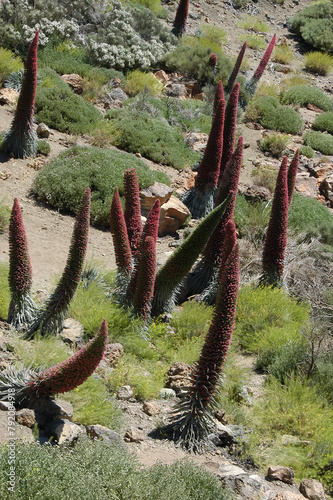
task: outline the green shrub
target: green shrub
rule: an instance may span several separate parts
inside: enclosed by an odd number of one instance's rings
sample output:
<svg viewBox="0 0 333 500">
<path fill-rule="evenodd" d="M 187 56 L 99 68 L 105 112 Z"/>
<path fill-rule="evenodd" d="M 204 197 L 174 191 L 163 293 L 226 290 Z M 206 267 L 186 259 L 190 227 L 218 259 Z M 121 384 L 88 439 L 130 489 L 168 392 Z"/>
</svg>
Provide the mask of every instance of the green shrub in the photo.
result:
<svg viewBox="0 0 333 500">
<path fill-rule="evenodd" d="M 297 74 L 292 74 L 280 82 L 279 87 L 285 90 L 291 87 L 298 85 L 309 85 L 309 77 L 302 74 L 295 73 Z"/>
<path fill-rule="evenodd" d="M 30 444 L 17 444 L 16 451 L 19 458 L 16 462 L 16 486 L 13 492 L 8 490 L 8 477 L 10 469 L 9 448 L 3 445 L 0 454 L 0 495 L 3 500 L 27 500 L 41 498 L 52 500 L 60 499 L 64 500 L 77 499 L 96 500 L 127 499 L 154 500 L 222 500 L 231 500 L 232 496 L 211 473 L 189 461 L 176 462 L 171 465 L 158 464 L 148 468 L 142 468 L 133 454 L 128 453 L 126 449 L 118 444 L 111 446 L 102 440 L 93 441 L 82 437 L 74 447 L 42 446 L 36 443 Z"/>
<path fill-rule="evenodd" d="M 284 135 L 278 134 L 272 134 L 264 137 L 260 140 L 259 145 L 260 149 L 264 152 L 268 152 L 272 157 L 278 158 L 282 156 L 286 148 L 289 141 L 289 137 Z"/>
<path fill-rule="evenodd" d="M 309 230 L 312 228 L 317 228 L 326 223 L 331 227 L 333 223 L 333 216 L 327 207 L 323 205 L 317 200 L 304 196 L 299 195 L 298 193 L 294 193 L 293 199 L 290 207 L 288 219 L 288 226 L 299 233 Z"/>
<path fill-rule="evenodd" d="M 256 167 L 251 171 L 251 176 L 255 185 L 262 186 L 268 189 L 273 193 L 275 188 L 276 181 L 277 175 L 277 170 L 275 167 L 268 165 L 261 165 Z"/>
<path fill-rule="evenodd" d="M 93 224 L 109 225 L 109 214 L 114 187 L 118 186 L 120 193 L 123 194 L 123 172 L 129 168 L 136 168 L 139 179 L 140 187 L 146 187 L 157 181 L 169 183 L 169 179 L 164 173 L 152 171 L 139 159 L 132 155 L 114 150 L 103 150 L 92 147 L 75 146 L 59 154 L 49 162 L 36 176 L 33 189 L 37 196 L 44 202 L 55 208 L 76 213 L 80 199 L 85 188 L 90 187 L 92 191 L 91 218 Z"/>
<path fill-rule="evenodd" d="M 0 47 L 0 88 L 4 82 L 9 75 L 13 72 L 17 71 L 23 68 L 23 64 L 20 58 L 15 56 L 11 51 L 4 48 Z"/>
<path fill-rule="evenodd" d="M 333 111 L 333 100 L 329 97 L 322 91 L 318 88 L 313 86 L 304 84 L 295 85 L 290 88 L 281 94 L 281 99 L 284 104 L 294 104 L 300 106 L 305 106 L 310 103 L 318 107 L 324 111 Z"/>
<path fill-rule="evenodd" d="M 266 96 L 255 100 L 251 103 L 258 113 L 259 118 L 258 118 L 261 125 L 266 128 L 289 134 L 297 134 L 302 129 L 303 121 L 297 112 L 289 106 L 279 104 L 278 98 L 271 96 Z"/>
<path fill-rule="evenodd" d="M 311 52 L 305 55 L 305 66 L 306 70 L 316 74 L 323 75 L 327 75 L 330 71 L 333 66 L 333 57 L 327 54 L 320 52 Z"/>
<path fill-rule="evenodd" d="M 11 295 L 9 287 L 8 275 L 9 271 L 9 267 L 7 263 L 0 262 L 0 285 L 1 289 L 0 300 L 0 319 L 6 320 L 7 318 L 9 305 L 11 300 Z"/>
<path fill-rule="evenodd" d="M 282 64 L 289 64 L 294 58 L 294 53 L 292 49 L 286 43 L 276 44 L 272 55 L 272 61 Z"/>
<path fill-rule="evenodd" d="M 259 86 L 256 91 L 254 96 L 254 100 L 262 97 L 271 96 L 277 98 L 279 97 L 279 91 L 280 93 L 279 85 L 271 83 L 266 82 L 262 82 Z"/>
<path fill-rule="evenodd" d="M 321 132 L 309 131 L 304 133 L 303 137 L 305 145 L 312 147 L 315 150 L 320 152 L 325 155 L 333 155 L 333 135 L 327 134 Z"/>
<path fill-rule="evenodd" d="M 313 124 L 313 129 L 321 131 L 326 131 L 333 135 L 333 112 L 326 112 L 318 115 L 315 120 Z"/>
<path fill-rule="evenodd" d="M 245 237 L 254 243 L 262 245 L 265 236 L 270 214 L 270 207 L 267 203 L 259 202 L 251 203 L 246 201 L 245 197 L 238 193 L 236 200 L 234 219 L 240 237 Z"/>
<path fill-rule="evenodd" d="M 8 206 L 7 206 L 4 198 L 0 198 L 0 234 L 2 234 L 4 230 L 8 227 L 10 214 L 10 210 Z"/>
<path fill-rule="evenodd" d="M 294 16 L 291 21 L 291 25 L 294 30 L 301 35 L 305 42 L 320 50 L 327 52 L 333 52 L 333 40 L 332 36 L 333 24 L 333 5 L 331 1 L 321 1 L 319 2 L 315 2 L 306 7 Z"/>
<path fill-rule="evenodd" d="M 50 144 L 44 140 L 39 140 L 37 144 L 37 152 L 46 156 L 50 153 L 51 149 Z"/>
<path fill-rule="evenodd" d="M 252 49 L 255 50 L 260 50 L 265 48 L 266 44 L 262 37 L 258 35 L 254 34 L 250 35 L 246 35 L 241 37 L 241 41 L 243 42 L 247 42 L 247 46 Z"/>
<path fill-rule="evenodd" d="M 184 341 L 203 334 L 207 331 L 212 315 L 212 307 L 207 306 L 207 305 L 190 301 L 191 302 L 186 302 L 180 310 L 174 312 L 171 322 L 171 326 L 175 331 L 175 336 L 177 340 L 182 340 Z"/>
<path fill-rule="evenodd" d="M 163 84 L 151 73 L 146 73 L 139 70 L 135 70 L 128 74 L 125 89 L 126 93 L 131 97 L 135 97 L 138 93 L 143 92 L 153 96 L 159 95 L 163 89 Z"/>
<path fill-rule="evenodd" d="M 102 118 L 101 113 L 91 104 L 87 102 L 81 97 L 73 93 L 67 84 L 63 82 L 59 76 L 51 69 L 43 70 L 39 71 L 43 80 L 41 85 L 37 89 L 35 107 L 35 117 L 38 124 L 42 122 L 50 127 L 60 131 L 72 134 L 82 134 L 90 132 Z"/>
<path fill-rule="evenodd" d="M 186 75 L 197 79 L 202 82 L 208 82 L 214 79 L 216 82 L 221 79 L 226 82 L 228 77 L 232 70 L 232 65 L 230 60 L 222 53 L 220 44 L 214 42 L 209 38 L 202 36 L 190 37 L 192 36 L 183 36 L 178 46 L 173 51 L 166 54 L 163 61 L 167 70 L 172 71 L 176 71 Z M 209 57 L 211 53 L 216 53 L 218 60 L 217 71 L 215 75 L 214 70 L 209 64 Z"/>
<path fill-rule="evenodd" d="M 299 149 L 300 156 L 301 155 L 303 155 L 310 159 L 314 157 L 315 153 L 313 149 L 309 146 L 306 146 L 302 145 Z"/>
<path fill-rule="evenodd" d="M 130 109 L 108 112 L 107 117 L 111 119 L 113 130 L 113 141 L 114 145 L 122 149 L 131 153 L 139 153 L 143 156 L 157 163 L 173 166 L 174 168 L 181 169 L 194 163 L 199 159 L 200 155 L 192 150 L 185 144 L 182 132 L 180 128 L 171 126 L 163 120 L 152 118 L 150 114 L 146 112 L 138 113 L 131 113 Z"/>
<path fill-rule="evenodd" d="M 140 5 L 149 9 L 157 15 L 158 17 L 163 18 L 167 17 L 167 12 L 165 17 L 165 10 L 161 5 L 161 4 L 160 0 L 135 0 L 134 4 L 136 4 Z"/>
<path fill-rule="evenodd" d="M 237 23 L 239 27 L 247 30 L 252 31 L 259 33 L 264 33 L 268 32 L 269 29 L 266 23 L 261 19 L 256 16 L 252 15 L 244 15 L 242 19 Z"/>
<path fill-rule="evenodd" d="M 221 28 L 220 27 L 206 24 L 202 24 L 200 27 L 200 31 L 204 38 L 211 42 L 215 44 L 222 45 L 227 43 L 226 31 Z"/>
</svg>

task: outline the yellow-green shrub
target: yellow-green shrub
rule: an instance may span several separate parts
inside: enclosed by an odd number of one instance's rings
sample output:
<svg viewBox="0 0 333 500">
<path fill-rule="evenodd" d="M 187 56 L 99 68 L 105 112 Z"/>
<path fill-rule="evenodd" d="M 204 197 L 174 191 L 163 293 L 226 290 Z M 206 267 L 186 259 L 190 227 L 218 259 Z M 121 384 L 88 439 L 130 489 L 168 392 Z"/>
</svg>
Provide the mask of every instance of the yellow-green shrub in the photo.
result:
<svg viewBox="0 0 333 500">
<path fill-rule="evenodd" d="M 11 51 L 0 47 L 0 87 L 11 73 L 19 70 L 23 68 L 23 64 L 20 58 L 15 56 Z"/>
<path fill-rule="evenodd" d="M 137 69 L 128 74 L 125 89 L 126 93 L 127 93 L 132 97 L 136 96 L 139 92 L 145 92 L 152 96 L 156 96 L 160 94 L 163 89 L 163 85 L 151 72 L 147 73 L 141 71 Z"/>
<path fill-rule="evenodd" d="M 333 57 L 328 54 L 323 53 L 318 51 L 314 52 L 311 52 L 305 55 L 305 69 L 313 73 L 321 75 L 327 75 L 333 67 Z"/>
</svg>

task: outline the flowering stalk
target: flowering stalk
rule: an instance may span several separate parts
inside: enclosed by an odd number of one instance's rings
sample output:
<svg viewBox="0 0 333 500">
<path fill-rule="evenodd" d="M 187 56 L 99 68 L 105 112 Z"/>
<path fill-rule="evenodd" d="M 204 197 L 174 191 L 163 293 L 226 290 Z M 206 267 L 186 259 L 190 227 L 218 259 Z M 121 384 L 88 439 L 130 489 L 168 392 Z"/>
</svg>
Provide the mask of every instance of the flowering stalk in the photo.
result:
<svg viewBox="0 0 333 500">
<path fill-rule="evenodd" d="M 224 94 L 223 85 L 222 80 L 219 80 L 218 84 L 217 84 L 214 96 L 213 111 L 213 116 L 215 116 L 216 110 L 218 105 L 220 101 L 225 101 Z"/>
<path fill-rule="evenodd" d="M 263 273 L 260 278 L 260 284 L 269 285 L 275 287 L 280 285 L 282 279 L 284 267 L 285 251 L 287 243 L 288 213 L 289 204 L 288 191 L 288 186 L 287 157 L 285 156 L 282 161 L 277 178 L 275 190 L 272 205 L 270 218 L 265 239 L 262 259 Z"/>
<path fill-rule="evenodd" d="M 8 313 L 8 321 L 12 326 L 18 330 L 24 329 L 34 320 L 37 310 L 36 306 L 30 294 L 32 283 L 32 270 L 28 248 L 28 244 L 21 211 L 19 203 L 15 197 L 12 209 L 9 225 L 9 246 L 10 254 L 9 283 L 11 294 L 11 300 Z"/>
<path fill-rule="evenodd" d="M 200 447 L 200 442 L 207 436 L 211 429 L 213 421 L 210 409 L 215 406 L 214 395 L 222 367 L 229 348 L 234 325 L 238 295 L 239 283 L 239 259 L 238 246 L 235 245 L 223 267 L 221 265 L 219 276 L 219 286 L 213 318 L 202 349 L 200 357 L 194 368 L 186 395 L 175 408 L 170 426 L 174 433 L 174 437 L 186 447 L 195 451 Z"/>
<path fill-rule="evenodd" d="M 233 88 L 226 106 L 225 113 L 225 119 L 223 137 L 223 149 L 221 159 L 220 171 L 219 176 L 221 180 L 226 166 L 231 158 L 234 151 L 236 134 L 237 118 L 238 101 L 239 93 L 239 84 L 237 81 Z"/>
<path fill-rule="evenodd" d="M 116 187 L 114 191 L 110 212 L 110 229 L 114 245 L 115 257 L 118 270 L 118 274 L 124 274 L 128 276 L 131 274 L 133 266 L 132 261 L 132 254 L 129 242 L 126 224 L 122 207 L 119 195 L 118 187 Z"/>
<path fill-rule="evenodd" d="M 136 264 L 131 276 L 127 289 L 126 294 L 126 298 L 125 302 L 129 303 L 135 293 L 137 286 L 138 273 L 138 269 L 142 260 L 146 237 L 152 237 L 156 248 L 156 244 L 158 235 L 158 231 L 160 211 L 160 201 L 158 198 L 149 212 L 142 232 L 139 249 L 138 256 L 137 254 Z"/>
<path fill-rule="evenodd" d="M 299 161 L 299 149 L 297 149 L 292 160 L 288 169 L 288 194 L 289 206 L 290 206 L 293 196 L 295 186 L 296 182 L 296 177 L 298 169 Z"/>
<path fill-rule="evenodd" d="M 205 216 L 212 211 L 214 203 L 214 194 L 216 189 L 219 176 L 221 159 L 223 144 L 224 114 L 224 101 L 220 100 L 216 110 L 204 155 L 199 167 L 195 182 L 195 186 L 186 192 L 182 198 L 183 203 L 189 208 L 193 217 L 198 218 Z"/>
<path fill-rule="evenodd" d="M 158 315 L 165 312 L 170 312 L 174 306 L 177 288 L 181 281 L 187 274 L 203 249 L 211 234 L 214 230 L 224 213 L 231 199 L 230 195 L 225 201 L 211 212 L 195 229 L 169 258 L 165 264 L 158 272 L 156 276 L 152 310 L 152 315 Z"/>
<path fill-rule="evenodd" d="M 210 54 L 209 59 L 209 65 L 213 67 L 214 68 L 216 67 L 218 62 L 218 58 L 216 54 L 215 53 L 211 53 L 213 54 Z"/>
<path fill-rule="evenodd" d="M 177 37 L 181 37 L 186 31 L 187 20 L 189 12 L 189 0 L 180 0 L 173 25 L 172 33 Z"/>
<path fill-rule="evenodd" d="M 245 42 L 242 47 L 240 51 L 236 61 L 233 69 L 229 77 L 227 87 L 227 92 L 229 93 L 233 87 L 237 78 L 240 69 L 244 56 L 247 46 L 247 42 Z"/>
<path fill-rule="evenodd" d="M 138 250 L 141 235 L 142 231 L 141 212 L 139 186 L 137 172 L 135 169 L 129 169 L 124 172 L 124 186 L 125 208 L 124 214 L 130 247 L 134 256 Z"/>
<path fill-rule="evenodd" d="M 39 328 L 42 336 L 52 333 L 56 334 L 63 329 L 64 316 L 80 282 L 88 243 L 89 235 L 91 193 L 90 188 L 86 188 L 81 200 L 75 223 L 70 247 L 67 262 L 61 278 L 54 292 L 48 299 L 30 330 L 27 337 L 33 337 L 35 333 Z"/>
<path fill-rule="evenodd" d="M 143 246 L 140 252 L 141 256 L 138 269 L 135 294 L 133 298 L 133 311 L 145 321 L 148 319 L 150 312 L 152 299 L 154 291 L 154 287 L 156 272 L 156 240 L 151 236 L 147 236 L 144 241 Z"/>
<path fill-rule="evenodd" d="M 21 407 L 29 402 L 41 397 L 50 397 L 55 395 L 73 390 L 84 382 L 95 370 L 103 358 L 108 340 L 108 330 L 106 320 L 104 319 L 96 336 L 72 356 L 65 361 L 53 367 L 38 373 L 28 369 L 15 370 L 12 366 L 0 375 L 0 400 L 8 397 L 8 388 L 16 389 L 14 393 L 16 408 Z"/>
<path fill-rule="evenodd" d="M 221 255 L 225 242 L 226 228 L 228 221 L 233 219 L 239 180 L 242 163 L 243 147 L 243 138 L 239 136 L 237 147 L 225 170 L 215 202 L 215 205 L 219 205 L 229 196 L 234 195 L 227 207 L 224 214 L 215 229 L 212 233 L 202 253 L 202 258 L 188 276 L 183 286 L 186 296 L 182 297 L 184 299 L 195 294 L 201 294 L 210 284 L 216 274 L 216 270 L 220 267 Z"/>
<path fill-rule="evenodd" d="M 34 120 L 34 109 L 37 84 L 37 50 L 39 33 L 37 30 L 35 36 L 29 47 L 24 66 L 24 74 L 20 93 L 14 118 L 9 131 L 4 135 L 3 144 L 6 152 L 13 154 L 15 158 L 22 158 L 35 157 L 37 154 L 37 137 L 33 128 Z"/>
</svg>

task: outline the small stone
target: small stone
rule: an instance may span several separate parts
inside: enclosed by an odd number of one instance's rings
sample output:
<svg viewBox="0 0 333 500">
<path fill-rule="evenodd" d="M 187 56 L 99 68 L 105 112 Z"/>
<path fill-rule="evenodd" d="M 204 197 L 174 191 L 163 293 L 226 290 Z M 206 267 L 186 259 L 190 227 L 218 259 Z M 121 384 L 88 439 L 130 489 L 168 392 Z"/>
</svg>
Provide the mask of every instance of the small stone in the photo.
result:
<svg viewBox="0 0 333 500">
<path fill-rule="evenodd" d="M 310 478 L 308 479 L 304 479 L 301 483 L 299 488 L 301 493 L 308 499 L 311 500 L 325 500 L 325 494 L 323 486 L 319 481 L 315 479 Z"/>
<path fill-rule="evenodd" d="M 120 444 L 121 442 L 121 436 L 117 433 L 107 428 L 107 427 L 96 424 L 97 425 L 90 425 L 86 427 L 87 434 L 94 438 L 102 438 L 106 443 L 111 445 L 116 444 Z"/>
<path fill-rule="evenodd" d="M 134 394 L 132 388 L 129 386 L 130 385 L 120 386 L 117 392 L 117 398 L 121 400 L 128 400 L 133 397 Z"/>
<path fill-rule="evenodd" d="M 164 84 L 168 82 L 170 79 L 168 75 L 162 70 L 160 70 L 156 72 L 155 71 L 154 75 L 160 82 Z"/>
<path fill-rule="evenodd" d="M 65 443 L 71 443 L 79 437 L 79 435 L 85 431 L 84 427 L 76 424 L 66 419 L 57 419 L 49 424 L 47 428 L 47 433 L 48 431 L 50 437 L 53 436 L 59 445 Z"/>
<path fill-rule="evenodd" d="M 40 123 L 38 126 L 36 131 L 38 136 L 43 138 L 47 138 L 49 137 L 51 132 L 50 130 L 45 123 Z"/>
<path fill-rule="evenodd" d="M 293 470 L 291 467 L 277 466 L 270 466 L 269 465 L 267 474 L 269 478 L 281 481 L 288 484 L 293 484 L 293 480 L 294 476 Z"/>
<path fill-rule="evenodd" d="M 160 201 L 161 205 L 167 202 L 170 198 L 172 194 L 173 189 L 165 184 L 157 182 L 156 181 L 153 185 L 140 191 L 140 197 L 141 209 L 149 211 L 152 207 L 157 199 L 161 200 Z"/>
<path fill-rule="evenodd" d="M 237 466 L 231 465 L 222 465 L 219 469 L 217 473 L 218 477 L 223 478 L 229 476 L 237 476 L 242 475 L 247 473 L 241 468 Z"/>
<path fill-rule="evenodd" d="M 150 416 L 154 416 L 159 414 L 161 413 L 161 409 L 156 403 L 150 402 L 144 402 L 142 408 L 144 412 L 145 413 Z"/>
<path fill-rule="evenodd" d="M 84 330 L 83 325 L 73 318 L 69 318 L 64 321 L 64 325 L 63 329 L 60 334 L 60 336 L 64 343 L 68 344 L 72 346 L 82 347 L 86 344 L 84 337 Z"/>
<path fill-rule="evenodd" d="M 159 397 L 162 399 L 170 399 L 176 397 L 176 393 L 173 389 L 167 388 L 163 388 L 160 390 Z"/>
<path fill-rule="evenodd" d="M 163 236 L 167 234 L 174 234 L 178 230 L 180 226 L 184 224 L 187 219 L 191 216 L 191 213 L 184 203 L 179 200 L 179 199 L 172 195 L 168 201 L 161 206 L 158 234 L 159 236 Z"/>
<path fill-rule="evenodd" d="M 82 94 L 83 90 L 82 86 L 83 78 L 78 74 L 73 73 L 71 74 L 65 74 L 61 76 L 62 80 L 65 82 L 73 89 L 74 93 L 78 94 Z"/>
<path fill-rule="evenodd" d="M 16 420 L 19 424 L 29 428 L 33 428 L 36 422 L 35 413 L 34 411 L 30 409 L 24 408 L 24 409 L 17 411 L 15 416 Z"/>
<path fill-rule="evenodd" d="M 131 442 L 140 443 L 144 441 L 144 435 L 142 430 L 134 428 L 130 428 L 125 434 L 124 438 L 125 442 Z"/>
<path fill-rule="evenodd" d="M 171 97 L 185 97 L 186 95 L 187 94 L 185 85 L 173 83 L 174 84 L 170 84 L 166 85 L 165 90 L 166 90 L 166 94 Z"/>
</svg>

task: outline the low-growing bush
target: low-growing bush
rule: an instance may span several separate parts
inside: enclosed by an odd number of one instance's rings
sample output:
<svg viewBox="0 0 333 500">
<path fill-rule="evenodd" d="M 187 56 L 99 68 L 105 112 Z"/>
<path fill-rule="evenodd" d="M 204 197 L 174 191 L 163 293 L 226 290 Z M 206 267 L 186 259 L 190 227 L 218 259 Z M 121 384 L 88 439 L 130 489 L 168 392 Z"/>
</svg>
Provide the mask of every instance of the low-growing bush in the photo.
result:
<svg viewBox="0 0 333 500">
<path fill-rule="evenodd" d="M 51 149 L 50 144 L 44 140 L 39 140 L 37 144 L 37 152 L 46 156 L 50 153 Z"/>
<path fill-rule="evenodd" d="M 327 134 L 321 132 L 309 131 L 304 133 L 303 137 L 305 145 L 312 147 L 315 150 L 320 152 L 325 155 L 333 155 L 333 135 Z"/>
<path fill-rule="evenodd" d="M 313 124 L 313 129 L 321 131 L 326 131 L 333 135 L 333 112 L 327 112 L 317 115 Z"/>
<path fill-rule="evenodd" d="M 75 95 L 68 85 L 62 81 L 60 77 L 51 69 L 44 69 L 39 72 L 43 80 L 40 86 L 37 87 L 35 106 L 35 117 L 38 124 L 42 122 L 50 127 L 60 131 L 72 134 L 82 134 L 90 132 L 102 118 L 101 114 L 93 105 L 86 101 L 81 96 Z"/>
<path fill-rule="evenodd" d="M 169 183 L 169 179 L 164 173 L 152 171 L 139 159 L 132 155 L 114 150 L 102 150 L 98 148 L 75 146 L 61 153 L 47 164 L 38 174 L 35 180 L 33 189 L 37 196 L 51 207 L 76 213 L 80 199 L 85 188 L 90 187 L 92 191 L 91 212 L 91 220 L 93 224 L 109 225 L 109 214 L 114 187 L 118 186 L 120 193 L 123 194 L 123 172 L 129 168 L 135 168 L 138 174 L 140 187 L 146 187 L 157 181 Z"/>
<path fill-rule="evenodd" d="M 302 74 L 296 73 L 297 74 L 292 74 L 280 82 L 279 87 L 284 90 L 286 90 L 290 88 L 291 87 L 298 85 L 309 85 L 309 77 Z"/>
<path fill-rule="evenodd" d="M 252 31 L 259 33 L 264 33 L 268 32 L 268 27 L 266 23 L 261 19 L 256 16 L 252 15 L 244 15 L 241 20 L 237 23 L 239 27 L 247 30 Z"/>
<path fill-rule="evenodd" d="M 5 199 L 1 197 L 0 202 L 0 234 L 2 234 L 4 230 L 8 227 L 9 222 L 10 210 L 6 203 Z"/>
<path fill-rule="evenodd" d="M 256 245 L 262 245 L 265 236 L 270 214 L 270 204 L 259 202 L 252 203 L 247 201 L 244 196 L 239 193 L 236 200 L 234 219 L 236 224 L 237 230 L 240 237 L 245 237 Z"/>
<path fill-rule="evenodd" d="M 247 47 L 254 50 L 260 50 L 265 48 L 266 44 L 262 37 L 256 34 L 251 34 L 253 35 L 245 35 L 240 38 L 242 42 L 247 42 Z"/>
<path fill-rule="evenodd" d="M 251 171 L 251 176 L 255 185 L 262 186 L 268 189 L 273 193 L 275 188 L 276 181 L 277 175 L 277 170 L 275 167 L 268 165 L 261 165 L 256 167 Z"/>
<path fill-rule="evenodd" d="M 289 106 L 280 104 L 277 98 L 272 96 L 267 96 L 254 100 L 251 104 L 251 108 L 255 108 L 258 114 L 258 120 L 261 125 L 266 128 L 289 134 L 297 134 L 302 129 L 303 121 L 297 112 Z M 245 119 L 248 119 L 249 114 L 245 115 Z"/>
<path fill-rule="evenodd" d="M 259 145 L 260 149 L 264 152 L 268 152 L 272 157 L 278 158 L 282 156 L 286 148 L 289 141 L 289 137 L 284 135 L 278 134 L 272 134 L 264 137 L 260 140 Z"/>
<path fill-rule="evenodd" d="M 0 319 L 6 320 L 7 318 L 9 305 L 11 300 L 11 296 L 8 277 L 9 271 L 9 267 L 7 263 L 1 262 L 0 265 L 0 284 L 1 288 L 0 301 Z"/>
<path fill-rule="evenodd" d="M 293 199 L 289 209 L 288 222 L 288 227 L 299 233 L 309 230 L 312 228 L 320 227 L 323 223 L 327 223 L 329 225 L 333 225 L 333 216 L 327 207 L 323 205 L 317 200 L 304 196 L 299 195 L 298 193 L 294 193 Z"/>
<path fill-rule="evenodd" d="M 333 57 L 327 54 L 320 52 L 311 52 L 305 55 L 305 69 L 313 73 L 326 76 L 329 73 L 333 66 Z"/>
<path fill-rule="evenodd" d="M 293 50 L 289 47 L 287 43 L 280 43 L 282 44 L 277 44 L 274 49 L 272 56 L 272 61 L 275 62 L 282 64 L 289 64 L 294 58 L 294 54 Z"/>
<path fill-rule="evenodd" d="M 113 144 L 121 149 L 133 153 L 138 153 L 154 162 L 172 166 L 178 169 L 182 169 L 193 164 L 199 159 L 200 155 L 192 150 L 185 144 L 182 132 L 180 128 L 171 126 L 163 120 L 151 117 L 149 113 L 131 113 L 130 110 L 113 111 L 115 112 L 109 112 L 107 116 L 111 121 L 113 128 Z"/>
<path fill-rule="evenodd" d="M 303 155 L 310 159 L 311 159 L 314 157 L 315 153 L 313 149 L 309 146 L 306 146 L 302 145 L 299 149 L 300 156 L 301 155 Z"/>
<path fill-rule="evenodd" d="M 151 73 L 146 73 L 139 70 L 135 70 L 128 74 L 125 89 L 126 93 L 131 97 L 137 96 L 136 95 L 141 92 L 144 92 L 150 95 L 155 96 L 159 95 L 163 89 L 163 84 Z"/>
<path fill-rule="evenodd" d="M 333 24 L 333 7 L 332 2 L 324 0 L 325 1 L 315 2 L 304 8 L 293 17 L 291 21 L 291 25 L 294 30 L 301 35 L 305 42 L 320 50 L 327 52 L 333 52 L 333 40 L 332 36 Z"/>
<path fill-rule="evenodd" d="M 20 58 L 15 56 L 11 51 L 4 48 L 0 47 L 0 87 L 11 73 L 19 70 L 23 68 L 23 64 Z"/>
<path fill-rule="evenodd" d="M 318 88 L 313 86 L 304 84 L 295 85 L 288 89 L 282 93 L 281 98 L 282 103 L 287 104 L 294 104 L 300 106 L 305 106 L 310 103 L 318 107 L 324 111 L 333 111 L 333 100 L 322 91 Z"/>
</svg>

